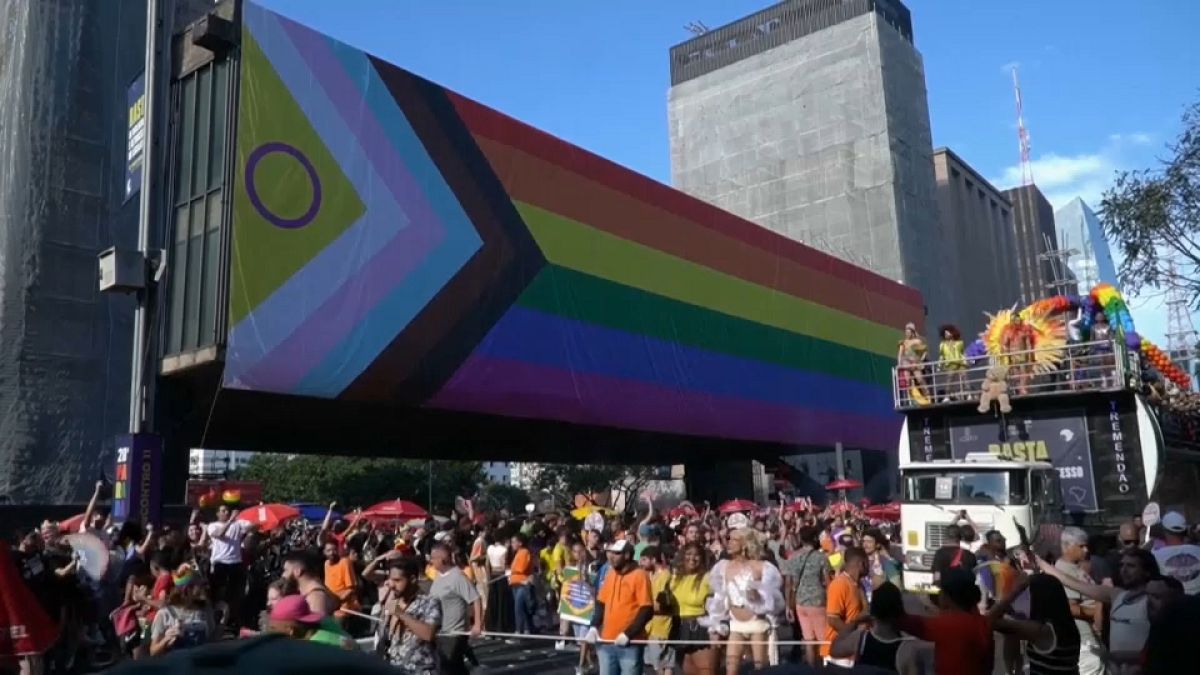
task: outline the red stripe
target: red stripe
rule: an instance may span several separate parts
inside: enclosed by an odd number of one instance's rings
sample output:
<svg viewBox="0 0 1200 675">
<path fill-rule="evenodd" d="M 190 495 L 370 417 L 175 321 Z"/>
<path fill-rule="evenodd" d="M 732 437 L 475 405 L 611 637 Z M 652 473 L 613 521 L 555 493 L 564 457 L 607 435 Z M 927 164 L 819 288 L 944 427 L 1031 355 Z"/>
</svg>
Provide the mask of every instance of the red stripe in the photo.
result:
<svg viewBox="0 0 1200 675">
<path fill-rule="evenodd" d="M 477 142 L 513 199 L 532 204 L 551 212 L 593 226 L 622 239 L 636 242 L 711 269 L 885 325 L 900 329 L 920 311 L 912 306 L 727 236 L 717 231 L 697 227 L 694 222 L 644 202 L 494 140 L 480 137 Z"/>
<path fill-rule="evenodd" d="M 665 185 L 448 90 L 449 98 L 472 133 L 501 142 L 630 195 L 642 201 L 671 211 L 694 222 L 698 226 L 717 231 L 735 239 L 783 256 L 802 264 L 918 308 L 924 307 L 919 291 L 811 248 Z"/>
</svg>

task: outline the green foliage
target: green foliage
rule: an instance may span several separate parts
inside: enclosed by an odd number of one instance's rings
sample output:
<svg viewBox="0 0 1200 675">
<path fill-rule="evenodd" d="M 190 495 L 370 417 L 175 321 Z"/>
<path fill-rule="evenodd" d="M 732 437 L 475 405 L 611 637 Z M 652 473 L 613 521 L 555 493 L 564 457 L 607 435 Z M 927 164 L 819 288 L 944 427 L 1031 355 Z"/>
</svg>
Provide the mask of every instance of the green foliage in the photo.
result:
<svg viewBox="0 0 1200 675">
<path fill-rule="evenodd" d="M 504 510 L 517 514 L 524 513 L 525 505 L 532 501 L 530 495 L 524 490 L 516 486 L 494 483 L 490 483 L 483 487 L 475 503 L 475 509 L 479 512 L 495 513 Z"/>
<path fill-rule="evenodd" d="M 1118 173 L 1112 187 L 1105 191 L 1100 205 L 1101 215 L 1108 238 L 1121 252 L 1123 259 L 1119 272 L 1125 293 L 1136 294 L 1147 288 L 1179 287 L 1186 292 L 1193 306 L 1200 304 L 1200 103 L 1194 105 L 1184 114 L 1182 131 L 1156 169 Z"/>
<path fill-rule="evenodd" d="M 631 505 L 654 477 L 654 467 L 592 464 L 577 465 L 569 464 L 544 464 L 539 466 L 532 482 L 532 491 L 546 494 L 558 506 L 572 506 L 576 495 L 609 494 Z"/>
<path fill-rule="evenodd" d="M 308 502 L 323 504 L 335 501 L 344 507 L 365 507 L 390 499 L 406 499 L 429 508 L 427 503 L 432 472 L 433 513 L 446 514 L 453 508 L 455 496 L 472 495 L 485 478 L 480 462 L 434 461 L 431 468 L 427 461 L 400 459 L 378 459 L 314 456 L 293 456 L 261 454 L 256 456 L 236 474 L 238 479 L 262 481 L 264 488 L 264 500 L 270 502 Z"/>
</svg>

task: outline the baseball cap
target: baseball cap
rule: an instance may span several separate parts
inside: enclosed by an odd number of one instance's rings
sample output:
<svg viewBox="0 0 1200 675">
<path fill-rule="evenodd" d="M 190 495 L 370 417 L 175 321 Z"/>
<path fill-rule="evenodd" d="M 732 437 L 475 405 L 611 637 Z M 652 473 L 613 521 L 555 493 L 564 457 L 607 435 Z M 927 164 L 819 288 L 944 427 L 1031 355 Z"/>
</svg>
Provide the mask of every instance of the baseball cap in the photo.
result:
<svg viewBox="0 0 1200 675">
<path fill-rule="evenodd" d="M 317 624 L 325 617 L 320 613 L 311 611 L 304 597 L 299 595 L 289 595 L 278 600 L 270 612 L 270 619 L 274 621 L 293 621 L 303 624 Z"/>
<path fill-rule="evenodd" d="M 1161 523 L 1164 529 L 1171 532 L 1178 533 L 1186 532 L 1188 527 L 1186 519 L 1183 515 L 1175 511 L 1172 511 L 1165 514 L 1162 519 Z"/>
<path fill-rule="evenodd" d="M 628 542 L 624 539 L 617 539 L 609 544 L 606 548 L 606 551 L 616 553 L 625 553 L 629 548 Z"/>
</svg>

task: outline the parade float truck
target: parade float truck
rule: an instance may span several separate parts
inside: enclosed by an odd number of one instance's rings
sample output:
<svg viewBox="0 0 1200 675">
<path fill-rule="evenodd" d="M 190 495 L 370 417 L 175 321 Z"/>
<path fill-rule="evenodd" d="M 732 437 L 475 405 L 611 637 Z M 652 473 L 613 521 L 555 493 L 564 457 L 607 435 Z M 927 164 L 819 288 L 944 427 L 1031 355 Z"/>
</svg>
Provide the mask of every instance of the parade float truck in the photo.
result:
<svg viewBox="0 0 1200 675">
<path fill-rule="evenodd" d="M 1160 380 L 1187 391 L 1191 381 L 1154 346 L 1137 335 L 1119 294 L 1106 285 L 1082 299 L 1058 296 L 1021 310 L 999 312 L 979 339 L 962 351 L 963 360 L 927 362 L 917 374 L 906 364 L 894 370 L 895 408 L 905 416 L 899 443 L 902 546 L 905 588 L 916 591 L 933 590 L 932 563 L 936 550 L 945 543 L 947 525 L 967 521 L 981 537 L 992 528 L 1001 532 L 1012 546 L 1019 542 L 1018 523 L 1029 533 L 1036 550 L 1056 553 L 1062 526 L 1075 525 L 1095 534 L 1110 534 L 1152 503 L 1193 513 L 1200 490 L 1200 453 L 1180 437 L 1164 437 L 1158 411 L 1141 394 L 1147 383 Z"/>
</svg>

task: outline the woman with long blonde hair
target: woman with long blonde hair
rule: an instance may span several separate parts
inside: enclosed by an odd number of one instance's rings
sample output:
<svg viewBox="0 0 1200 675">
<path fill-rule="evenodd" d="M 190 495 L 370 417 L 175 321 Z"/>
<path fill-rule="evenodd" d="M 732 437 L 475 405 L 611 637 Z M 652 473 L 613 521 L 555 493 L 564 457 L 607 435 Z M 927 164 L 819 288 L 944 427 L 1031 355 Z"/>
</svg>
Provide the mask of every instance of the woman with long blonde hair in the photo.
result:
<svg viewBox="0 0 1200 675">
<path fill-rule="evenodd" d="M 778 615 L 785 611 L 782 576 L 776 567 L 763 559 L 764 544 L 758 532 L 749 527 L 749 522 L 732 522 L 727 551 L 729 558 L 717 563 L 710 575 L 713 596 L 708 605 L 708 621 L 717 627 L 719 633 L 728 635 L 726 650 L 726 670 L 731 675 L 737 674 L 747 646 L 756 670 L 778 662 L 777 655 L 769 643 L 773 642 Z"/>
</svg>

